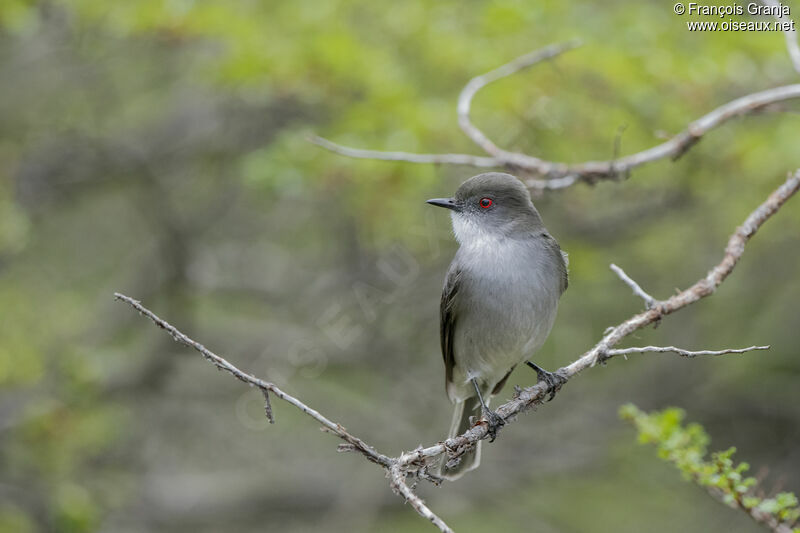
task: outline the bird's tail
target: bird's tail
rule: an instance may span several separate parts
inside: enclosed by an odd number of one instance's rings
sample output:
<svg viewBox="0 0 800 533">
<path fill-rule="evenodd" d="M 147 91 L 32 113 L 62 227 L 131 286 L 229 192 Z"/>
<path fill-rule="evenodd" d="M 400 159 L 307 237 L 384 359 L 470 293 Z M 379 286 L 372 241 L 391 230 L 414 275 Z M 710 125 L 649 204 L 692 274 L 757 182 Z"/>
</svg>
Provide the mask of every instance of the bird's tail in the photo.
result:
<svg viewBox="0 0 800 533">
<path fill-rule="evenodd" d="M 480 403 L 476 395 L 456 403 L 452 422 L 449 434 L 449 438 L 462 434 L 470 428 L 470 416 L 480 416 Z M 460 456 L 460 462 L 456 465 L 449 468 L 446 465 L 448 459 L 444 456 L 440 469 L 439 475 L 444 478 L 450 480 L 454 480 L 459 478 L 465 473 L 478 467 L 480 463 L 481 447 L 482 441 L 478 441 L 473 449 Z"/>
</svg>

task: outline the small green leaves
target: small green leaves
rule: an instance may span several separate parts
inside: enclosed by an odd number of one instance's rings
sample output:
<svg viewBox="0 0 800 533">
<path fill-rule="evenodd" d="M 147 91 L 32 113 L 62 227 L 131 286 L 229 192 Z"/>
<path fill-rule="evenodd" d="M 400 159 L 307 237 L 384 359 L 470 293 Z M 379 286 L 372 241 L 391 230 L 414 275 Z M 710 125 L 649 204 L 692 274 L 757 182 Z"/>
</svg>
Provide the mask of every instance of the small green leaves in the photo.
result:
<svg viewBox="0 0 800 533">
<path fill-rule="evenodd" d="M 796 496 L 792 493 L 786 492 L 778 493 L 774 498 L 763 499 L 757 505 L 757 510 L 774 515 L 782 522 L 787 522 L 791 523 L 800 519 L 800 508 L 798 508 L 798 501 Z"/>
<path fill-rule="evenodd" d="M 780 493 L 771 498 L 763 498 L 754 494 L 757 479 L 745 475 L 749 468 L 747 463 L 734 464 L 733 456 L 737 450 L 733 447 L 713 453 L 706 459 L 709 436 L 699 424 L 683 425 L 686 412 L 676 407 L 646 414 L 630 403 L 621 407 L 619 413 L 621 418 L 632 423 L 638 429 L 638 442 L 656 444 L 659 457 L 676 465 L 686 479 L 690 480 L 707 489 L 724 503 L 732 507 L 742 509 L 759 522 L 772 526 L 776 523 L 790 527 L 800 518 L 797 496 L 787 492 Z"/>
</svg>

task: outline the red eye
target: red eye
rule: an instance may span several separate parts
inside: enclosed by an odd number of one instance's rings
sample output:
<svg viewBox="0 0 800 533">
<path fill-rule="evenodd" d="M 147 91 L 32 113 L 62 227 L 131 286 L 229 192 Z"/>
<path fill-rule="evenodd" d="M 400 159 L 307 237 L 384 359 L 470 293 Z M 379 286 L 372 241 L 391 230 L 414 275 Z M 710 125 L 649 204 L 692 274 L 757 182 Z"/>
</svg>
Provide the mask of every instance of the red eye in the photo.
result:
<svg viewBox="0 0 800 533">
<path fill-rule="evenodd" d="M 481 199 L 480 199 L 479 203 L 480 207 L 485 208 L 483 209 L 489 208 L 492 204 L 493 202 L 491 198 L 485 197 Z"/>
</svg>

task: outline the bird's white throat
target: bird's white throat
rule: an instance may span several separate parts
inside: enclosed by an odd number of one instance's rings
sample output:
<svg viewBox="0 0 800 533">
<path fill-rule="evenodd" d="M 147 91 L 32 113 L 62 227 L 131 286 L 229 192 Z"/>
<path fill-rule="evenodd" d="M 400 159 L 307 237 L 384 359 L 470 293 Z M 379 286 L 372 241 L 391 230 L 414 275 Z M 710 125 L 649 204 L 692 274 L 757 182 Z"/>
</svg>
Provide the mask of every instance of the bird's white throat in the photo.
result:
<svg viewBox="0 0 800 533">
<path fill-rule="evenodd" d="M 451 215 L 453 229 L 455 237 L 460 245 L 470 247 L 483 245 L 488 243 L 497 239 L 497 235 L 494 234 L 481 225 L 477 223 L 469 217 L 457 212 L 452 212 Z"/>
</svg>

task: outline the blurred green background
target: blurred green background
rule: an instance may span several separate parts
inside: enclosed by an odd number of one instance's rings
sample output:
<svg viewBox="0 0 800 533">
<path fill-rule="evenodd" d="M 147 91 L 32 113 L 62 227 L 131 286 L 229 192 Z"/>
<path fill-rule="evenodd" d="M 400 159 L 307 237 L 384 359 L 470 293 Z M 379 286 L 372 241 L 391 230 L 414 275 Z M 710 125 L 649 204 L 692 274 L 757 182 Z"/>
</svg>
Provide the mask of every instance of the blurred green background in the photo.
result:
<svg viewBox="0 0 800 533">
<path fill-rule="evenodd" d="M 424 205 L 425 198 L 447 195 L 474 172 L 468 168 L 352 160 L 323 151 L 304 140 L 313 133 L 366 149 L 478 153 L 456 126 L 455 101 L 466 80 L 537 47 L 580 37 L 586 46 L 487 88 L 474 101 L 474 119 L 500 146 L 566 162 L 611 158 L 619 129 L 623 155 L 649 147 L 718 105 L 747 93 L 796 81 L 781 35 L 766 33 L 689 33 L 668 2 L 375 1 L 3 0 L 0 4 L 0 532 L 430 531 L 432 527 L 393 494 L 380 471 L 357 455 L 335 453 L 337 441 L 287 405 L 275 401 L 276 425 L 266 424 L 261 397 L 177 344 L 111 296 L 115 290 L 130 295 L 245 370 L 270 379 L 390 455 L 444 438 L 450 419 L 438 339 L 438 300 L 444 273 L 455 248 L 446 214 Z M 483 467 L 457 482 L 418 491 L 457 531 L 626 532 L 759 531 L 747 517 L 715 502 L 636 442 L 633 429 L 617 419 L 618 406 L 631 401 L 645 409 L 679 406 L 710 432 L 715 450 L 735 445 L 763 479 L 764 490 L 800 490 L 800 279 L 800 200 L 795 199 L 763 227 L 718 293 L 628 340 L 630 345 L 671 344 L 693 349 L 772 344 L 770 352 L 688 360 L 667 354 L 616 359 L 573 380 L 555 400 L 505 429 L 497 441 L 484 447 Z M 636 170 L 628 181 L 581 185 L 535 198 L 544 219 L 571 258 L 571 279 L 555 328 L 536 360 L 549 369 L 568 363 L 597 341 L 605 328 L 641 309 L 641 304 L 607 267 L 614 261 L 658 298 L 690 285 L 718 261 L 729 233 L 800 161 L 798 104 L 789 103 L 716 129 L 678 162 L 661 161 Z M 531 385 L 536 375 L 522 369 L 509 384 Z"/>
</svg>

